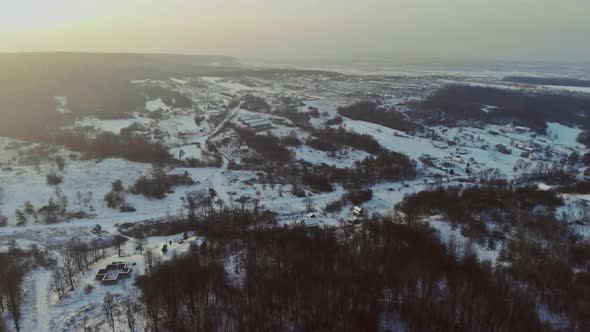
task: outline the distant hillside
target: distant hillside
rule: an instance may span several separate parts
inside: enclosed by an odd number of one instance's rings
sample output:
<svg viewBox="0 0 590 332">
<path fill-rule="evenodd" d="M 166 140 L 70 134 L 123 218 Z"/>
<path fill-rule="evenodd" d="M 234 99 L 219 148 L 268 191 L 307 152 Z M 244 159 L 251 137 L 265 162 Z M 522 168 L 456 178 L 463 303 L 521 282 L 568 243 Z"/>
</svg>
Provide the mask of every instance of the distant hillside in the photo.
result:
<svg viewBox="0 0 590 332">
<path fill-rule="evenodd" d="M 238 59 L 223 56 L 105 53 L 0 53 L 0 117 L 0 135 L 27 139 L 42 136 L 46 130 L 60 124 L 70 122 L 78 115 L 95 115 L 105 118 L 117 118 L 142 106 L 145 101 L 140 87 L 131 84 L 130 80 L 150 78 L 155 79 L 173 76 L 183 76 L 215 74 L 238 70 L 242 68 Z M 72 113 L 63 115 L 57 114 L 55 96 L 66 96 Z"/>
<path fill-rule="evenodd" d="M 544 85 L 561 86 L 584 87 L 590 87 L 590 80 L 586 80 L 566 78 L 546 78 L 538 77 L 516 76 L 509 76 L 502 79 L 507 82 L 521 83 L 535 85 Z"/>
<path fill-rule="evenodd" d="M 513 123 L 529 127 L 537 131 L 544 131 L 546 127 L 546 122 L 557 122 L 565 125 L 580 127 L 586 129 L 590 128 L 590 98 L 583 96 L 573 96 L 554 93 L 538 93 L 534 94 L 521 91 L 502 90 L 494 88 L 457 85 L 447 85 L 432 93 L 428 98 L 417 105 L 415 112 L 410 113 L 410 116 L 417 118 L 428 124 L 440 124 L 453 125 L 461 121 L 479 121 L 498 124 Z M 486 105 L 491 105 L 497 108 L 491 112 L 486 112 L 481 109 Z"/>
<path fill-rule="evenodd" d="M 42 75 L 48 73 L 62 75 L 75 74 L 81 71 L 88 72 L 107 70 L 117 70 L 138 79 L 150 77 L 152 79 L 154 75 L 191 74 L 198 74 L 209 71 L 217 71 L 225 67 L 234 69 L 241 66 L 238 59 L 225 56 L 203 55 L 140 54 L 122 53 L 0 53 L 0 68 L 4 74 L 0 78 L 1 82 L 7 79 L 18 79 L 17 75 Z"/>
</svg>

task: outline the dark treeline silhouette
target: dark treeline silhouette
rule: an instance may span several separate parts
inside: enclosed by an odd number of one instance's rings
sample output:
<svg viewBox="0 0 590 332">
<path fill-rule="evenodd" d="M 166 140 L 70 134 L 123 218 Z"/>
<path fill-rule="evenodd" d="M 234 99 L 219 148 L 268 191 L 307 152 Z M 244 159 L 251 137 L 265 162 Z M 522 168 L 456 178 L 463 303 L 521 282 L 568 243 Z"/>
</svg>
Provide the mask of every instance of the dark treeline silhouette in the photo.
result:
<svg viewBox="0 0 590 332">
<path fill-rule="evenodd" d="M 98 158 L 107 158 L 114 157 L 123 158 L 131 161 L 142 162 L 166 163 L 173 160 L 167 149 L 162 145 L 158 143 L 153 143 L 141 136 L 135 135 L 119 135 L 108 132 L 98 134 L 93 138 L 89 138 L 85 133 L 67 130 L 56 131 L 46 140 L 54 144 L 62 145 L 76 152 L 88 153 L 90 156 Z"/>
<path fill-rule="evenodd" d="M 209 63 L 216 62 L 232 67 L 237 66 L 237 60 L 225 57 L 135 54 L 75 53 L 2 53 L 0 57 L 0 99 L 2 103 L 2 121 L 0 121 L 0 136 L 5 136 L 28 140 L 36 140 L 48 130 L 64 124 L 70 124 L 79 116 L 96 116 L 101 119 L 120 118 L 128 117 L 130 112 L 143 110 L 147 94 L 144 87 L 130 81 L 145 79 L 161 79 L 166 80 L 175 75 L 193 75 L 227 71 L 229 69 L 220 66 L 208 67 Z M 69 113 L 61 114 L 56 111 L 57 107 L 55 96 L 67 96 Z M 185 99 L 175 98 L 175 103 L 187 104 Z M 171 99 L 164 98 L 165 103 Z"/>
<path fill-rule="evenodd" d="M 305 143 L 313 148 L 324 151 L 336 151 L 345 146 L 349 146 L 353 148 L 365 151 L 369 153 L 375 154 L 379 153 L 382 149 L 380 145 L 372 136 L 364 134 L 360 134 L 353 132 L 347 131 L 341 127 L 337 129 L 327 128 L 312 131 L 313 138 L 312 138 Z"/>
<path fill-rule="evenodd" d="M 406 118 L 403 114 L 399 112 L 393 107 L 387 108 L 371 101 L 363 101 L 347 106 L 338 108 L 338 113 L 343 116 L 347 117 L 354 120 L 358 120 L 370 122 L 382 125 L 394 129 L 407 132 L 411 132 L 420 128 L 420 126 Z"/>
<path fill-rule="evenodd" d="M 554 192 L 538 190 L 534 187 L 512 188 L 506 185 L 494 186 L 470 187 L 463 188 L 454 186 L 446 188 L 441 188 L 431 191 L 422 191 L 408 196 L 400 203 L 396 207 L 405 214 L 410 221 L 418 220 L 420 217 L 432 215 L 438 213 L 442 213 L 452 221 L 463 222 L 470 222 L 474 220 L 472 216 L 475 214 L 493 211 L 508 211 L 514 208 L 529 210 L 539 205 L 554 207 L 561 205 L 562 201 Z"/>
<path fill-rule="evenodd" d="M 448 85 L 434 92 L 425 100 L 417 105 L 414 112 L 408 114 L 423 121 L 427 124 L 441 124 L 452 125 L 460 121 L 478 121 L 501 124 L 512 122 L 542 132 L 546 129 L 546 122 L 557 122 L 571 126 L 580 126 L 587 129 L 590 125 L 590 98 L 585 97 L 546 93 L 535 94 L 518 91 L 503 90 L 494 88 L 457 85 Z M 491 105 L 498 108 L 488 113 L 481 110 L 484 105 Z"/>
<path fill-rule="evenodd" d="M 410 331 L 543 331 L 548 329 L 539 322 L 531 297 L 495 274 L 489 265 L 479 263 L 473 254 L 458 255 L 442 245 L 435 235 L 425 227 L 396 224 L 388 220 L 381 221 L 373 220 L 356 232 L 309 231 L 304 229 L 232 227 L 241 231 L 220 232 L 224 237 L 209 236 L 207 242 L 186 255 L 155 266 L 137 280 L 146 319 L 152 330 L 190 331 L 195 330 L 276 331 L 378 331 L 382 320 L 396 321 Z M 226 263 L 230 258 L 234 263 L 228 267 Z"/>
<path fill-rule="evenodd" d="M 577 140 L 579 143 L 584 144 L 588 149 L 590 146 L 590 130 L 584 130 L 578 135 Z"/>
<path fill-rule="evenodd" d="M 560 78 L 538 77 L 516 76 L 506 76 L 503 80 L 507 82 L 523 83 L 527 84 L 538 85 L 567 86 L 582 87 L 590 87 L 590 80 L 586 80 L 567 78 Z"/>
<path fill-rule="evenodd" d="M 158 85 L 148 85 L 143 87 L 145 93 L 148 98 L 153 99 L 161 98 L 162 101 L 165 105 L 176 108 L 191 108 L 194 104 L 192 100 L 188 97 L 181 93 L 177 91 L 171 90 Z"/>
</svg>

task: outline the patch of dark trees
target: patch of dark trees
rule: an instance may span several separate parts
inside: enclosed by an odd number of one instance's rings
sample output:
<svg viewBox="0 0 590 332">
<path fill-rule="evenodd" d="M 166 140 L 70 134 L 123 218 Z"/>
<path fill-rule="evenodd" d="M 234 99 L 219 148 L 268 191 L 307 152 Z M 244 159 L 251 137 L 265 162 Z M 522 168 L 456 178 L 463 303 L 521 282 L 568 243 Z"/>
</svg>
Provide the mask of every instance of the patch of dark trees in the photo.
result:
<svg viewBox="0 0 590 332">
<path fill-rule="evenodd" d="M 448 85 L 434 92 L 422 102 L 417 104 L 409 115 L 430 125 L 454 125 L 462 121 L 478 121 L 486 123 L 501 124 L 512 123 L 530 128 L 535 131 L 544 132 L 546 128 L 546 122 L 557 122 L 565 125 L 586 128 L 590 128 L 590 98 L 552 93 L 532 93 L 484 87 L 456 85 Z M 482 111 L 483 105 L 491 105 L 498 108 L 488 113 Z"/>
<path fill-rule="evenodd" d="M 418 220 L 422 217 L 438 214 L 444 214 L 450 221 L 468 223 L 475 220 L 472 216 L 483 213 L 490 214 L 494 212 L 508 211 L 514 208 L 525 210 L 531 210 L 537 206 L 556 207 L 562 205 L 562 200 L 553 192 L 540 190 L 534 187 L 513 188 L 508 185 L 499 185 L 495 186 L 482 186 L 462 187 L 454 186 L 428 191 L 422 191 L 408 196 L 395 207 L 405 214 L 410 222 Z"/>
<path fill-rule="evenodd" d="M 338 200 L 327 204 L 324 210 L 329 213 L 338 212 L 342 210 L 342 208 L 348 204 L 359 205 L 369 201 L 373 198 L 373 191 L 370 189 L 354 189 L 350 190 Z"/>
<path fill-rule="evenodd" d="M 266 181 L 273 183 L 290 183 L 297 187 L 303 184 L 315 191 L 324 192 L 330 192 L 334 190 L 333 184 L 340 184 L 347 188 L 363 188 L 384 181 L 399 181 L 416 178 L 416 165 L 404 154 L 382 150 L 377 154 L 356 162 L 349 168 L 340 168 L 324 164 L 314 165 L 302 161 L 294 163 L 292 154 L 282 143 L 281 139 L 271 135 L 257 135 L 246 130 L 236 128 L 236 130 L 249 146 L 261 155 L 242 159 L 241 165 L 231 164 L 231 169 L 240 169 L 257 170 L 266 172 Z"/>
<path fill-rule="evenodd" d="M 131 187 L 130 192 L 134 194 L 140 194 L 148 198 L 161 199 L 165 198 L 166 194 L 170 193 L 175 186 L 179 186 L 194 185 L 194 181 L 186 171 L 184 174 L 166 174 L 164 170 L 159 166 L 155 166 L 152 170 L 149 175 L 140 177 Z"/>
<path fill-rule="evenodd" d="M 334 118 L 330 119 L 325 122 L 326 126 L 341 125 L 339 124 L 343 123 L 343 118 L 339 116 L 335 116 Z"/>
<path fill-rule="evenodd" d="M 245 143 L 249 147 L 253 149 L 261 155 L 264 159 L 275 162 L 287 162 L 292 160 L 292 152 L 282 144 L 279 138 L 270 134 L 266 135 L 258 135 L 249 130 L 235 127 L 234 129 Z"/>
<path fill-rule="evenodd" d="M 577 181 L 576 176 L 566 171 L 560 167 L 558 168 L 552 168 L 542 171 L 538 171 L 531 173 L 523 175 L 516 179 L 520 183 L 529 183 L 542 182 L 548 185 L 565 186 L 569 186 L 574 185 Z"/>
<path fill-rule="evenodd" d="M 309 131 L 313 130 L 313 126 L 309 122 L 310 118 L 319 116 L 319 109 L 317 113 L 308 111 L 304 111 L 300 112 L 299 109 L 300 106 L 304 106 L 304 104 L 295 98 L 287 96 L 281 96 L 279 101 L 280 103 L 275 110 L 274 114 L 281 116 L 288 119 L 294 123 L 298 127 L 304 130 Z"/>
<path fill-rule="evenodd" d="M 379 153 L 382 149 L 380 145 L 372 136 L 364 134 L 360 134 L 346 130 L 341 127 L 337 129 L 329 128 L 317 129 L 312 132 L 313 137 L 307 140 L 306 144 L 315 149 L 323 151 L 335 151 L 340 150 L 343 146 L 347 146 L 373 154 Z"/>
<path fill-rule="evenodd" d="M 555 190 L 561 193 L 580 194 L 590 194 L 590 181 L 577 181 L 573 183 L 568 185 L 561 186 Z"/>
<path fill-rule="evenodd" d="M 140 299 L 150 330 L 170 330 L 309 331 L 378 331 L 385 316 L 412 331 L 493 331 L 546 331 L 550 329 L 539 321 L 533 296 L 510 283 L 505 274 L 496 274 L 489 265 L 480 263 L 470 251 L 461 257 L 441 244 L 436 235 L 426 227 L 396 224 L 388 220 L 372 220 L 355 232 L 347 232 L 338 236 L 332 231 L 278 228 L 249 228 L 239 232 L 222 232 L 222 237 L 208 237 L 206 244 L 181 257 L 177 257 L 148 269 L 148 274 L 138 277 L 136 285 L 141 291 Z M 236 257 L 231 271 L 226 271 L 225 262 L 231 257 Z M 241 282 L 235 282 L 233 275 L 242 275 Z"/>
<path fill-rule="evenodd" d="M 361 161 L 357 161 L 351 168 L 339 168 L 325 164 L 317 165 L 309 165 L 303 164 L 301 168 L 301 182 L 316 191 L 325 192 L 329 192 L 333 191 L 333 184 L 337 183 L 342 185 L 346 188 L 361 188 L 373 185 L 382 182 L 390 182 L 406 180 L 415 178 L 416 174 L 416 170 L 415 166 L 407 156 L 395 152 L 383 151 L 374 157 L 368 157 Z"/>
<path fill-rule="evenodd" d="M 170 163 L 173 159 L 166 147 L 158 143 L 149 142 L 146 138 L 138 135 L 119 135 L 109 132 L 105 132 L 98 134 L 93 138 L 89 138 L 86 133 L 67 130 L 56 131 L 48 140 L 53 144 L 62 145 L 73 151 L 78 152 L 85 153 L 95 158 L 122 158 L 131 161 L 149 163 Z"/>
<path fill-rule="evenodd" d="M 157 85 L 149 85 L 143 87 L 145 95 L 151 100 L 160 98 L 165 105 L 170 107 L 177 108 L 191 108 L 194 106 L 194 102 L 189 98 L 180 92 L 165 88 L 161 86 Z"/>
<path fill-rule="evenodd" d="M 415 221 L 422 217 L 441 214 L 451 222 L 462 226 L 462 235 L 481 245 L 486 245 L 481 239 L 487 237 L 487 248 L 495 251 L 498 240 L 503 243 L 498 260 L 505 263 L 496 266 L 495 277 L 508 287 L 522 290 L 530 301 L 544 306 L 551 312 L 564 318 L 569 330 L 587 330 L 590 326 L 590 274 L 588 268 L 590 261 L 590 242 L 579 233 L 568 219 L 559 220 L 553 211 L 563 203 L 555 192 L 538 190 L 532 187 L 514 189 L 497 187 L 467 188 L 450 187 L 411 195 L 395 207 L 405 213 L 408 221 Z M 488 230 L 487 223 L 494 223 L 498 226 L 493 231 Z M 551 326 L 552 329 L 560 329 L 564 326 Z"/>
<path fill-rule="evenodd" d="M 286 136 L 280 138 L 280 140 L 281 144 L 287 146 L 298 147 L 302 145 L 302 143 L 299 139 L 296 134 L 293 133 Z"/>
<path fill-rule="evenodd" d="M 586 148 L 590 148 L 590 130 L 584 130 L 578 135 L 577 140 L 580 143 L 586 146 Z M 587 158 L 586 161 L 588 161 L 590 158 Z M 590 162 L 586 162 L 588 163 L 586 164 L 590 164 Z"/>
<path fill-rule="evenodd" d="M 407 118 L 393 107 L 387 108 L 372 101 L 362 101 L 348 106 L 338 108 L 338 113 L 342 116 L 352 119 L 374 123 L 394 129 L 406 132 L 412 132 L 420 128 L 420 126 Z"/>
<path fill-rule="evenodd" d="M 192 211 L 188 203 L 185 200 L 187 213 L 185 216 L 180 216 L 167 220 L 157 220 L 141 223 L 125 224 L 119 227 L 120 234 L 136 238 L 140 237 L 163 236 L 169 236 L 186 232 L 194 232 L 210 240 L 220 240 L 234 237 L 254 227 L 263 227 L 266 225 L 277 225 L 276 217 L 274 213 L 267 210 L 255 210 L 235 208 L 225 208 L 220 211 L 211 208 L 210 213 L 199 213 L 198 208 L 195 206 Z"/>
<path fill-rule="evenodd" d="M 590 87 L 590 80 L 575 79 L 569 78 L 528 77 L 524 76 L 508 76 L 503 79 L 503 81 L 508 82 L 521 83 L 535 85 L 543 85 L 562 86 L 585 87 Z"/>
<path fill-rule="evenodd" d="M 259 112 L 263 113 L 268 112 L 271 110 L 271 106 L 267 103 L 265 99 L 254 95 L 248 94 L 243 97 L 241 107 L 252 112 Z"/>
</svg>

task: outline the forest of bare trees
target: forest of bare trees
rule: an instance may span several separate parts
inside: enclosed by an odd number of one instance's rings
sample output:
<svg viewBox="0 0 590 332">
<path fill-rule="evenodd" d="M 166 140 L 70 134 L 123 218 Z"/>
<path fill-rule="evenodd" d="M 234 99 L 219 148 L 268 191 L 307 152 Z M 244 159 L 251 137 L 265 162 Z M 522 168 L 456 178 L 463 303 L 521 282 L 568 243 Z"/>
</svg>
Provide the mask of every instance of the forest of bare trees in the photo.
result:
<svg viewBox="0 0 590 332">
<path fill-rule="evenodd" d="M 156 266 L 149 274 L 138 279 L 145 316 L 152 330 L 172 330 L 179 331 L 202 330 L 282 331 L 286 330 L 309 331 L 339 330 L 343 331 L 377 331 L 383 317 L 393 317 L 401 321 L 409 330 L 504 331 L 543 330 L 548 329 L 537 318 L 533 299 L 529 294 L 511 286 L 504 274 L 496 275 L 490 265 L 480 263 L 470 250 L 460 255 L 441 244 L 434 233 L 422 226 L 398 225 L 389 220 L 375 220 L 356 232 L 308 231 L 304 229 L 262 228 L 231 232 L 232 236 L 211 237 L 206 246 L 201 246 L 190 254 Z M 228 272 L 225 263 L 233 254 L 243 257 Z M 242 276 L 241 285 L 230 282 L 229 272 Z"/>
</svg>

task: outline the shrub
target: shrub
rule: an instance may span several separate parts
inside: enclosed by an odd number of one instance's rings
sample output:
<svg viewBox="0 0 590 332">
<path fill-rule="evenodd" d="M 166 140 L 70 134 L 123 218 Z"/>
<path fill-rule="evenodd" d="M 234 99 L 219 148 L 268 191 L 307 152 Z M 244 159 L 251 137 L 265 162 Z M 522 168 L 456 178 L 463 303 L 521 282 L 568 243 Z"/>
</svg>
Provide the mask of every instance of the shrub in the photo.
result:
<svg viewBox="0 0 590 332">
<path fill-rule="evenodd" d="M 347 117 L 354 120 L 358 120 L 370 122 L 394 129 L 409 132 L 419 128 L 420 126 L 406 119 L 404 115 L 393 108 L 387 109 L 376 104 L 376 103 L 369 101 L 363 101 L 344 107 L 338 108 L 338 113 L 343 116 Z"/>
<path fill-rule="evenodd" d="M 63 177 L 55 172 L 52 172 L 46 175 L 46 181 L 48 185 L 53 186 L 61 184 L 63 181 Z"/>
<path fill-rule="evenodd" d="M 327 213 L 333 213 L 340 212 L 342 209 L 345 203 L 343 200 L 338 200 L 327 204 L 324 210 Z"/>
<path fill-rule="evenodd" d="M 343 118 L 341 116 L 337 116 L 333 118 L 326 121 L 326 124 L 327 126 L 338 125 L 342 123 L 343 123 Z"/>
<path fill-rule="evenodd" d="M 131 188 L 131 192 L 135 194 L 140 194 L 150 198 L 163 199 L 172 187 L 182 185 L 190 185 L 194 184 L 194 181 L 186 171 L 183 175 L 174 174 L 172 175 L 167 175 L 162 168 L 158 166 L 154 166 L 149 176 L 143 176 L 139 178 Z"/>
<path fill-rule="evenodd" d="M 371 200 L 373 197 L 373 191 L 370 189 L 366 189 L 364 190 L 354 190 L 350 191 L 346 194 L 344 198 L 348 201 L 355 205 L 359 205 L 366 202 Z"/>
<path fill-rule="evenodd" d="M 121 180 L 117 180 L 112 183 L 112 190 L 104 196 L 104 200 L 109 208 L 115 209 L 125 204 L 125 197 L 124 188 Z"/>
</svg>

